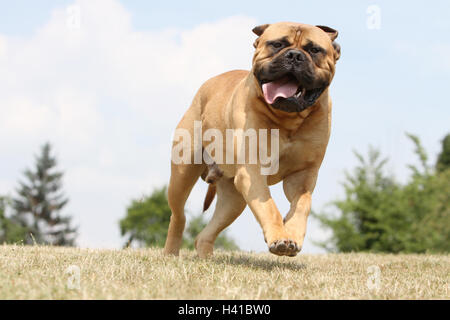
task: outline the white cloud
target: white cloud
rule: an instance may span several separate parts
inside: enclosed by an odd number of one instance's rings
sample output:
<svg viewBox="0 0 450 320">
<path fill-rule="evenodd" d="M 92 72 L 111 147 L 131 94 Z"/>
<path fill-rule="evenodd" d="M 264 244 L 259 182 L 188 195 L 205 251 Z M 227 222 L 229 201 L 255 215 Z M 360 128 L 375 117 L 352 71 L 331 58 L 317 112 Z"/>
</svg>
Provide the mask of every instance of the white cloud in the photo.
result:
<svg viewBox="0 0 450 320">
<path fill-rule="evenodd" d="M 120 244 L 117 221 L 125 214 L 125 207 L 131 199 L 167 182 L 169 175 L 169 150 L 171 134 L 201 83 L 212 76 L 233 68 L 249 68 L 252 54 L 253 36 L 250 29 L 257 23 L 252 17 L 237 16 L 198 26 L 188 30 L 171 29 L 141 32 L 133 29 L 130 15 L 116 0 L 80 0 L 73 3 L 80 8 L 80 29 L 67 27 L 71 12 L 63 8 L 52 11 L 51 19 L 31 36 L 24 38 L 15 38 L 0 34 L 0 148 L 2 152 L 1 168 L 8 168 L 0 182 L 0 193 L 11 194 L 23 169 L 32 165 L 33 154 L 37 153 L 41 144 L 48 140 L 54 144 L 60 166 L 65 172 L 65 190 L 70 199 L 66 212 L 75 215 L 75 222 L 81 226 L 80 244 L 91 246 L 116 246 Z M 205 187 L 201 186 L 196 188 L 190 203 L 193 212 L 199 209 Z"/>
<path fill-rule="evenodd" d="M 450 43 L 439 42 L 432 43 L 427 46 L 423 46 L 420 42 L 409 42 L 405 40 L 397 40 L 394 44 L 394 51 L 403 56 L 406 56 L 414 61 L 414 66 L 422 72 L 426 74 L 447 73 L 450 71 Z"/>
<path fill-rule="evenodd" d="M 0 35 L 0 60 L 1 62 L 4 58 L 5 59 L 7 53 L 6 38 L 4 36 Z"/>
</svg>

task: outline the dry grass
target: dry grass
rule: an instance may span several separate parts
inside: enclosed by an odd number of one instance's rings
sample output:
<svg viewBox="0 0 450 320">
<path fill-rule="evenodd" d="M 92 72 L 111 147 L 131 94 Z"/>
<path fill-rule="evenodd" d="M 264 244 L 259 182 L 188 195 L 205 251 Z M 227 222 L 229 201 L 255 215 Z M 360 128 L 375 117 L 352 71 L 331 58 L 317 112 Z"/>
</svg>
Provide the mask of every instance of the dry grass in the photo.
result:
<svg viewBox="0 0 450 320">
<path fill-rule="evenodd" d="M 355 254 L 300 255 L 295 258 L 279 257 L 268 254 L 255 254 L 239 252 L 216 252 L 214 257 L 204 260 L 197 259 L 193 251 L 182 251 L 180 257 L 164 257 L 160 249 L 93 250 L 89 249 L 46 247 L 0 246 L 0 299 L 449 299 L 450 255 L 401 255 Z M 377 266 L 381 272 L 379 286 L 376 286 L 375 275 L 371 266 Z M 76 266 L 80 269 L 79 285 L 77 289 L 76 267 L 70 272 L 69 266 Z"/>
</svg>

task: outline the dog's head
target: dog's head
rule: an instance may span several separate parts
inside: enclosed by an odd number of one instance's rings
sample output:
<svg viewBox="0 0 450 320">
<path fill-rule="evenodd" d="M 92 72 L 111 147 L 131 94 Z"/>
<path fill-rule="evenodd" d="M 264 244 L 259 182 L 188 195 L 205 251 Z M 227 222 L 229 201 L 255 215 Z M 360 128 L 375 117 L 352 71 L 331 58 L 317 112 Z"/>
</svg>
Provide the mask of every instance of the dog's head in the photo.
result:
<svg viewBox="0 0 450 320">
<path fill-rule="evenodd" d="M 315 26 L 303 24 L 282 22 L 274 24 L 255 27 L 253 31 L 258 37 L 254 44 L 255 52 L 253 59 L 253 67 L 252 71 L 259 83 L 261 95 L 265 102 L 275 108 L 289 112 L 299 112 L 315 104 L 318 99 L 331 83 L 335 72 L 335 64 L 340 56 L 340 46 L 335 41 L 339 32 L 331 28 L 323 26 Z"/>
</svg>

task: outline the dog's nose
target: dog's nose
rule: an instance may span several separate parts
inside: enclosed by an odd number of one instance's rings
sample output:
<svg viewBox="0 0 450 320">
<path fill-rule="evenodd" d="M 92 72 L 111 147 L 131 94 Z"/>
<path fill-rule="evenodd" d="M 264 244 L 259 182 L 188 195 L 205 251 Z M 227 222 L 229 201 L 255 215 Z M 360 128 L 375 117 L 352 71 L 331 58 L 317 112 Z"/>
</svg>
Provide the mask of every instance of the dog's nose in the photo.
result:
<svg viewBox="0 0 450 320">
<path fill-rule="evenodd" d="M 304 55 L 302 51 L 293 49 L 286 52 L 286 57 L 288 60 L 289 61 L 293 63 L 297 63 L 303 61 L 304 59 Z"/>
</svg>

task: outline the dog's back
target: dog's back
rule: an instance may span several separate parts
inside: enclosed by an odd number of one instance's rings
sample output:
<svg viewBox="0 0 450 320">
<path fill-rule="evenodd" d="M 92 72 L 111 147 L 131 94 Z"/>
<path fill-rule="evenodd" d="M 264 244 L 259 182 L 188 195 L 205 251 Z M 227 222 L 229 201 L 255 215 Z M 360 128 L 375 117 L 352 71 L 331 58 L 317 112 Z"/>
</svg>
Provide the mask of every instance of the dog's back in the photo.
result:
<svg viewBox="0 0 450 320">
<path fill-rule="evenodd" d="M 205 113 L 209 114 L 213 113 L 217 114 L 218 109 L 223 109 L 229 100 L 238 84 L 248 75 L 249 71 L 243 70 L 234 70 L 216 76 L 206 81 L 200 88 L 197 93 L 198 101 L 201 107 L 200 112 L 202 114 L 202 118 L 209 118 Z"/>
</svg>

